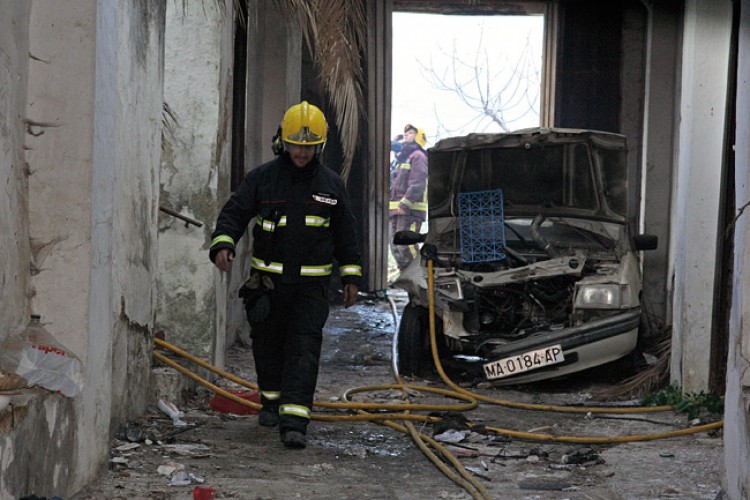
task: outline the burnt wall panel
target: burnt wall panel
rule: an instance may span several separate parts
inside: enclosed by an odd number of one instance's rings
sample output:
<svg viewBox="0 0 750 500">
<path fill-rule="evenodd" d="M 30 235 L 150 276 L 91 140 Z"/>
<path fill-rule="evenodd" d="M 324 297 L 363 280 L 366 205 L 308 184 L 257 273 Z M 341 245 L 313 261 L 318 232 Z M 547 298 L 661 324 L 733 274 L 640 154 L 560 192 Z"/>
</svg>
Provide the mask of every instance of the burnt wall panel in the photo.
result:
<svg viewBox="0 0 750 500">
<path fill-rule="evenodd" d="M 621 79 L 623 8 L 620 2 L 602 2 L 595 0 L 569 1 L 561 3 L 561 26 L 558 52 L 555 127 L 587 128 L 620 133 Z"/>
<path fill-rule="evenodd" d="M 347 179 L 347 187 L 357 224 L 357 230 L 363 253 L 363 277 L 361 290 L 380 290 L 386 287 L 388 246 L 388 224 L 387 215 L 388 183 L 387 168 L 389 155 L 390 103 L 390 76 L 386 70 L 390 65 L 390 23 L 391 1 L 362 0 L 366 4 L 368 15 L 368 48 L 366 54 L 362 54 L 363 76 L 363 94 L 365 98 L 365 109 L 360 110 L 361 114 L 358 144 Z M 328 121 L 329 133 L 322 160 L 327 166 L 340 173 L 344 158 L 343 149 L 336 123 L 336 114 L 307 46 L 303 44 L 301 83 L 301 99 L 320 106 Z M 334 291 L 341 289 L 340 280 L 335 276 L 331 285 Z"/>
</svg>

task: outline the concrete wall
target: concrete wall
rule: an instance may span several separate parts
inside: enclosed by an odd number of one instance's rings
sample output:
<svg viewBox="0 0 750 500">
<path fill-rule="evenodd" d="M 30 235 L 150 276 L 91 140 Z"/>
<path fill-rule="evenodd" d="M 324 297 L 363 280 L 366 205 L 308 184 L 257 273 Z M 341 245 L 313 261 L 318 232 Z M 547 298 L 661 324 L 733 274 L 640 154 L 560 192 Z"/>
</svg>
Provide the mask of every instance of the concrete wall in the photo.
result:
<svg viewBox="0 0 750 500">
<path fill-rule="evenodd" d="M 18 273 L 30 268 L 30 279 L 7 276 L 3 289 L 24 318 L 29 310 L 42 314 L 46 329 L 84 361 L 84 391 L 73 399 L 32 390 L 23 404 L 13 408 L 9 426 L 0 425 L 0 498 L 15 498 L 29 494 L 69 496 L 106 468 L 111 430 L 121 421 L 144 412 L 151 361 L 151 335 L 153 325 L 162 91 L 164 0 L 129 1 L 72 0 L 64 2 L 3 2 L 0 6 L 0 52 L 11 64 L 2 66 L 20 87 L 3 86 L 0 102 L 3 112 L 25 113 L 26 134 L 21 145 L 16 127 L 2 133 L 3 149 L 11 160 L 10 167 L 3 163 L 11 188 L 6 190 L 20 213 L 6 219 L 9 230 L 22 239 L 28 231 L 30 245 L 13 246 Z M 18 185 L 24 148 L 28 169 L 28 217 Z M 2 313 L 3 328 L 18 324 L 17 312 Z M 5 251 L 9 240 L 0 240 Z M 8 423 L 7 411 L 0 420 Z"/>
<path fill-rule="evenodd" d="M 222 12 L 215 2 L 188 2 L 168 2 L 165 37 L 165 70 L 164 99 L 176 116 L 173 133 L 166 131 L 161 163 L 161 205 L 203 223 L 200 228 L 164 213 L 159 216 L 159 253 L 157 330 L 163 329 L 169 341 L 197 355 L 205 355 L 211 352 L 218 325 L 223 330 L 223 318 L 217 316 L 217 300 L 213 266 L 207 257 L 210 237 L 218 210 L 217 187 L 221 181 L 219 172 L 223 171 L 228 183 L 230 151 L 232 34 L 234 25 L 225 12 L 232 12 L 231 1 L 226 1 Z"/>
<path fill-rule="evenodd" d="M 0 83 L 0 134 L 0 184 L 5 195 L 0 197 L 0 251 L 0 263 L 0 341 L 22 329 L 28 320 L 29 308 L 28 296 L 30 251 L 28 231 L 27 171 L 23 152 L 26 108 L 26 92 L 29 56 L 28 23 L 31 5 L 27 2 L 6 2 L 0 11 Z"/>
<path fill-rule="evenodd" d="M 735 232 L 734 273 L 732 301 L 729 330 L 729 353 L 727 365 L 727 388 L 725 396 L 724 463 L 724 488 L 729 499 L 744 499 L 750 497 L 750 470 L 747 466 L 750 461 L 750 365 L 750 311 L 746 305 L 746 297 L 750 296 L 750 280 L 745 279 L 745 269 L 750 269 L 750 225 L 746 208 L 744 214 L 736 219 Z M 737 85 L 736 130 L 736 161 L 735 166 L 736 206 L 738 210 L 747 206 L 750 201 L 750 0 L 743 0 L 741 4 Z"/>
<path fill-rule="evenodd" d="M 674 291 L 671 378 L 687 392 L 708 391 L 711 344 L 711 337 L 718 249 L 722 169 L 723 165 L 732 14 L 732 2 L 728 0 L 688 0 L 685 4 L 685 17 L 683 37 L 679 141 L 672 211 L 674 266 Z"/>
<path fill-rule="evenodd" d="M 11 500 L 34 494 L 49 497 L 73 494 L 82 484 L 82 480 L 92 478 L 80 478 L 76 469 L 83 460 L 78 459 L 76 436 L 77 404 L 74 399 L 44 391 L 27 391 L 23 397 L 14 397 L 13 405 L 0 414 L 0 498 Z"/>
<path fill-rule="evenodd" d="M 29 81 L 27 119 L 30 125 L 27 130 L 26 142 L 28 149 L 26 156 L 31 174 L 29 180 L 29 210 L 32 259 L 32 311 L 41 315 L 48 331 L 86 362 L 88 354 L 86 336 L 89 305 L 91 234 L 91 182 L 93 149 L 95 76 L 93 62 L 96 49 L 96 1 L 75 1 L 65 7 L 46 2 L 33 2 L 30 30 L 30 53 L 34 55 L 29 64 Z M 59 82 L 71 82 L 63 86 Z"/>
</svg>

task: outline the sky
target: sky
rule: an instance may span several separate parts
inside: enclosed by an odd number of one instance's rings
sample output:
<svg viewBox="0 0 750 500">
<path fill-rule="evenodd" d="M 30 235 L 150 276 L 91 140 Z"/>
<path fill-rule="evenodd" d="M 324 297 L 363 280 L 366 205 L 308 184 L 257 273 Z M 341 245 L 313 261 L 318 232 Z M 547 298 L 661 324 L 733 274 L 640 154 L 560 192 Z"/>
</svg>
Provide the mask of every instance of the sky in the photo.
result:
<svg viewBox="0 0 750 500">
<path fill-rule="evenodd" d="M 393 12 L 392 137 L 402 132 L 405 124 L 410 123 L 425 130 L 430 148 L 440 138 L 463 135 L 474 132 L 503 132 L 502 127 L 461 101 L 456 90 L 439 90 L 439 80 L 446 82 L 448 87 L 455 89 L 457 81 L 465 86 L 465 95 L 470 99 L 479 98 L 478 87 L 485 96 L 499 97 L 504 104 L 493 104 L 492 109 L 502 109 L 502 119 L 508 129 L 513 130 L 539 125 L 539 97 L 542 62 L 543 16 L 463 16 Z"/>
</svg>

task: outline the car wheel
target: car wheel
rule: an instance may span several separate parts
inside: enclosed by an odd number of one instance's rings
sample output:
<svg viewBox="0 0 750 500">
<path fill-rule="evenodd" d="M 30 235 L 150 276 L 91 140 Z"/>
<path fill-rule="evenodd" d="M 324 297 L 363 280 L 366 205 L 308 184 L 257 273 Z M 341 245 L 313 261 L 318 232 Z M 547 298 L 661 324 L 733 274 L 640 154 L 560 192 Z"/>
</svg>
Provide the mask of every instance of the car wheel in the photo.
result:
<svg viewBox="0 0 750 500">
<path fill-rule="evenodd" d="M 435 369 L 431 351 L 429 331 L 429 312 L 426 307 L 407 305 L 403 310 L 397 336 L 398 371 L 402 375 L 414 375 L 421 376 L 432 374 Z M 445 349 L 442 334 L 442 324 L 436 320 L 436 337 L 440 355 Z"/>
</svg>

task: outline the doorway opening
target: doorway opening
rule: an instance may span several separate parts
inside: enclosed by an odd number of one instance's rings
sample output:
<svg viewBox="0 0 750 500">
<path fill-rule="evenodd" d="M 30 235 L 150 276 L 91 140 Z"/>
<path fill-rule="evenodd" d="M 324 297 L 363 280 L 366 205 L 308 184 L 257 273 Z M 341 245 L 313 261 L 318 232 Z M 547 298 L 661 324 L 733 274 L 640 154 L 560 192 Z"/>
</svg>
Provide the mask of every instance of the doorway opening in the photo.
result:
<svg viewBox="0 0 750 500">
<path fill-rule="evenodd" d="M 479 16 L 428 14 L 395 11 L 392 17 L 392 83 L 391 126 L 393 134 L 402 133 L 405 123 L 414 123 L 427 132 L 429 144 L 433 144 L 442 138 L 477 133 L 503 132 L 540 125 L 544 60 L 544 15 L 495 15 Z"/>
<path fill-rule="evenodd" d="M 394 10 L 391 20 L 392 32 L 391 63 L 391 181 L 398 169 L 397 157 L 406 124 L 411 124 L 425 132 L 425 151 L 442 139 L 474 133 L 498 133 L 538 126 L 544 122 L 545 110 L 545 9 L 533 9 L 524 15 L 505 15 L 499 14 L 477 15 L 430 13 Z M 388 282 L 392 283 L 399 273 L 393 253 L 388 251 Z M 426 220 L 420 232 L 427 232 Z"/>
</svg>

